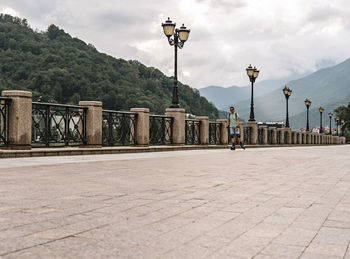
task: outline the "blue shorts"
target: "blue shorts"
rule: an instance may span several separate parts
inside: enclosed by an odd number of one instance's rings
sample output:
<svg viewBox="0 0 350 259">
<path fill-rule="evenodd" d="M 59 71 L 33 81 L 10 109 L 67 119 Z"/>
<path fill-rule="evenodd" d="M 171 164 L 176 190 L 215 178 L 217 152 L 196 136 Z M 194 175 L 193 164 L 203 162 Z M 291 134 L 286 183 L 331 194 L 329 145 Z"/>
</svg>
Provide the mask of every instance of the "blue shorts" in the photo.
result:
<svg viewBox="0 0 350 259">
<path fill-rule="evenodd" d="M 239 137 L 240 133 L 240 129 L 239 128 L 231 127 L 230 128 L 230 135 L 233 136 L 238 135 Z"/>
</svg>

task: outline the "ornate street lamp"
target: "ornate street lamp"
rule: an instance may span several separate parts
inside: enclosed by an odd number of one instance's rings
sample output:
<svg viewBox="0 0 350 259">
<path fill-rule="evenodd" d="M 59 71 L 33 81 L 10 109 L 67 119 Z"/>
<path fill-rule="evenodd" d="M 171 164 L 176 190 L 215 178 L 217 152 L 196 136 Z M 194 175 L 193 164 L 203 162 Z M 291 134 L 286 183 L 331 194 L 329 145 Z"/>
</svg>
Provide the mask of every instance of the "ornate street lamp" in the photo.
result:
<svg viewBox="0 0 350 259">
<path fill-rule="evenodd" d="M 291 96 L 292 90 L 288 88 L 287 87 L 286 85 L 283 90 L 284 96 L 285 94 L 286 102 L 286 127 L 288 128 L 290 127 L 289 123 L 289 119 L 288 104 L 289 97 Z"/>
<path fill-rule="evenodd" d="M 254 83 L 259 74 L 259 70 L 255 67 L 253 68 L 250 64 L 246 70 L 246 71 L 251 83 L 251 100 L 250 113 L 250 117 L 249 121 L 250 121 L 254 122 L 255 120 L 254 109 L 253 92 Z"/>
<path fill-rule="evenodd" d="M 318 132 L 322 133 L 323 129 L 322 131 L 322 115 L 324 111 L 325 110 L 321 107 L 319 107 L 320 117 L 320 131 Z"/>
<path fill-rule="evenodd" d="M 310 107 L 312 102 L 308 99 L 304 99 L 306 100 L 304 101 L 307 108 L 307 120 L 306 131 L 307 131 L 311 130 L 309 128 L 309 107 Z"/>
<path fill-rule="evenodd" d="M 332 134 L 331 123 L 333 115 L 330 111 L 330 113 L 328 115 L 330 119 L 330 124 L 329 129 L 330 127 L 329 132 L 331 136 Z"/>
<path fill-rule="evenodd" d="M 177 50 L 178 48 L 182 49 L 189 36 L 190 30 L 185 27 L 184 23 L 179 29 L 174 27 L 176 27 L 176 23 L 173 23 L 168 17 L 168 20 L 164 23 L 162 23 L 162 25 L 164 33 L 168 39 L 169 45 L 174 46 L 175 52 L 174 73 L 174 81 L 173 92 L 172 103 L 170 107 L 171 108 L 179 108 L 178 90 L 177 69 Z"/>
<path fill-rule="evenodd" d="M 336 117 L 335 120 L 337 127 L 337 136 L 339 136 L 339 129 L 338 131 L 339 127 L 339 121 L 340 121 L 339 117 Z"/>
</svg>

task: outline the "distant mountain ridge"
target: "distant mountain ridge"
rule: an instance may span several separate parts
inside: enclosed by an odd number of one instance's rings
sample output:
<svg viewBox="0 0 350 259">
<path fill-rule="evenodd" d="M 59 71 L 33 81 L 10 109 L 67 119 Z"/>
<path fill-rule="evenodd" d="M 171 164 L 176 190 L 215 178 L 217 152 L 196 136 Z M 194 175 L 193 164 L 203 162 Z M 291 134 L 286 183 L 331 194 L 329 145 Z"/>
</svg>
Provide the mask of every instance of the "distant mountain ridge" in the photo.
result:
<svg viewBox="0 0 350 259">
<path fill-rule="evenodd" d="M 289 112 L 291 120 L 291 127 L 296 128 L 305 127 L 306 121 L 306 108 L 304 102 L 305 98 L 309 98 L 312 102 L 310 110 L 310 126 L 319 126 L 319 120 L 318 107 L 321 106 L 325 108 L 325 112 L 324 119 L 328 113 L 338 106 L 347 104 L 350 100 L 350 59 L 348 59 L 337 65 L 319 70 L 305 77 L 291 81 L 286 85 L 293 90 L 292 95 L 289 100 Z M 255 108 L 255 116 L 258 121 L 285 121 L 285 98 L 282 92 L 282 86 L 280 88 L 262 96 L 254 98 Z M 243 118 L 249 118 L 250 101 L 248 99 L 237 103 L 235 105 Z"/>
<path fill-rule="evenodd" d="M 250 98 L 251 89 L 250 85 L 239 87 L 241 86 L 232 86 L 227 88 L 219 86 L 210 86 L 199 89 L 201 95 L 207 98 L 211 102 L 216 105 L 217 108 L 226 110 L 229 106 L 233 104 Z M 293 75 L 286 77 L 278 79 L 266 80 L 259 82 L 259 80 L 255 83 L 254 92 L 254 96 L 260 96 L 268 93 L 274 90 L 278 89 L 283 85 L 292 80 L 305 76 L 307 74 L 301 75 L 293 74 Z"/>
</svg>

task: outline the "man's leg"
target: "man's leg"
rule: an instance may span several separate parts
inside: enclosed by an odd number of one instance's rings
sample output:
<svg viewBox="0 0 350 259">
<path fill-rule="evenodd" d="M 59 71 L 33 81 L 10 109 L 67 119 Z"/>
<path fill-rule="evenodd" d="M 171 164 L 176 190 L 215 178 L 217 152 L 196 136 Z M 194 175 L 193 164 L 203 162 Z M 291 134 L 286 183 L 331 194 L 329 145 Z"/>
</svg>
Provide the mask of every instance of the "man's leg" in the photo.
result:
<svg viewBox="0 0 350 259">
<path fill-rule="evenodd" d="M 231 150 L 235 150 L 235 138 L 234 129 L 232 128 L 230 128 L 231 140 L 232 143 Z"/>
<path fill-rule="evenodd" d="M 244 143 L 242 142 L 241 135 L 239 138 L 239 143 L 242 149 L 245 149 Z"/>
</svg>

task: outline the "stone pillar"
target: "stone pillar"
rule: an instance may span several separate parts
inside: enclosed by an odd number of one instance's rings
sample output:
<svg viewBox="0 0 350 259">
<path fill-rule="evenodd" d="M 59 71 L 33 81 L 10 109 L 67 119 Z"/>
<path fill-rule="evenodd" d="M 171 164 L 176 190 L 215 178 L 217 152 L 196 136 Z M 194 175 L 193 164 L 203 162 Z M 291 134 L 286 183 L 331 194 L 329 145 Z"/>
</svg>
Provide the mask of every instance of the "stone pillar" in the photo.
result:
<svg viewBox="0 0 350 259">
<path fill-rule="evenodd" d="M 262 130 L 262 144 L 266 145 L 267 143 L 268 145 L 267 141 L 268 127 L 266 126 L 260 126 L 260 127 Z"/>
<path fill-rule="evenodd" d="M 309 138 L 308 144 L 313 144 L 313 135 L 310 131 L 308 134 L 308 140 Z"/>
<path fill-rule="evenodd" d="M 280 137 L 279 142 L 277 138 L 277 144 L 284 144 L 284 133 L 283 135 L 284 131 L 282 128 L 277 128 L 277 132 L 276 133 L 280 135 Z"/>
<path fill-rule="evenodd" d="M 7 97 L 13 99 L 9 108 L 9 144 L 8 149 L 20 150 L 24 149 L 25 150 L 31 149 L 31 143 L 32 121 L 32 93 L 27 91 L 19 91 L 14 90 L 10 91 L 2 91 L 2 97 Z"/>
<path fill-rule="evenodd" d="M 277 144 L 277 131 L 276 127 L 270 127 L 270 129 L 272 132 L 272 137 L 271 135 L 272 140 L 272 144 Z"/>
<path fill-rule="evenodd" d="M 131 108 L 130 111 L 134 113 L 137 113 L 136 132 L 136 137 L 137 145 L 140 146 L 148 146 L 149 144 L 149 109 L 147 108 Z"/>
<path fill-rule="evenodd" d="M 287 133 L 287 138 L 286 143 L 288 144 L 292 144 L 292 138 L 291 134 L 292 134 L 291 128 L 285 128 L 285 130 Z"/>
<path fill-rule="evenodd" d="M 217 122 L 221 123 L 221 134 L 220 132 L 221 138 L 221 144 L 223 145 L 227 145 L 229 143 L 228 134 L 228 127 L 227 120 L 225 119 L 218 119 Z"/>
<path fill-rule="evenodd" d="M 86 145 L 82 145 L 79 147 L 102 147 L 102 102 L 96 101 L 80 101 L 78 105 L 88 107 L 87 113 L 86 116 Z"/>
<path fill-rule="evenodd" d="M 174 117 L 173 124 L 173 134 L 172 132 L 173 138 L 173 144 L 176 145 L 184 145 L 185 143 L 185 109 L 179 108 L 167 108 L 166 111 L 166 115 Z"/>
<path fill-rule="evenodd" d="M 293 131 L 293 133 L 291 137 L 292 137 L 292 142 L 293 144 L 297 144 L 297 132 L 295 131 Z"/>
<path fill-rule="evenodd" d="M 209 120 L 208 116 L 197 116 L 196 119 L 198 121 L 200 121 L 200 144 L 203 145 L 208 145 L 209 143 Z"/>
<path fill-rule="evenodd" d="M 251 128 L 250 133 L 251 131 L 251 135 L 250 144 L 254 145 L 257 144 L 258 136 L 258 126 L 257 122 L 252 122 L 248 121 L 247 123 L 246 121 L 246 126 Z"/>
</svg>

